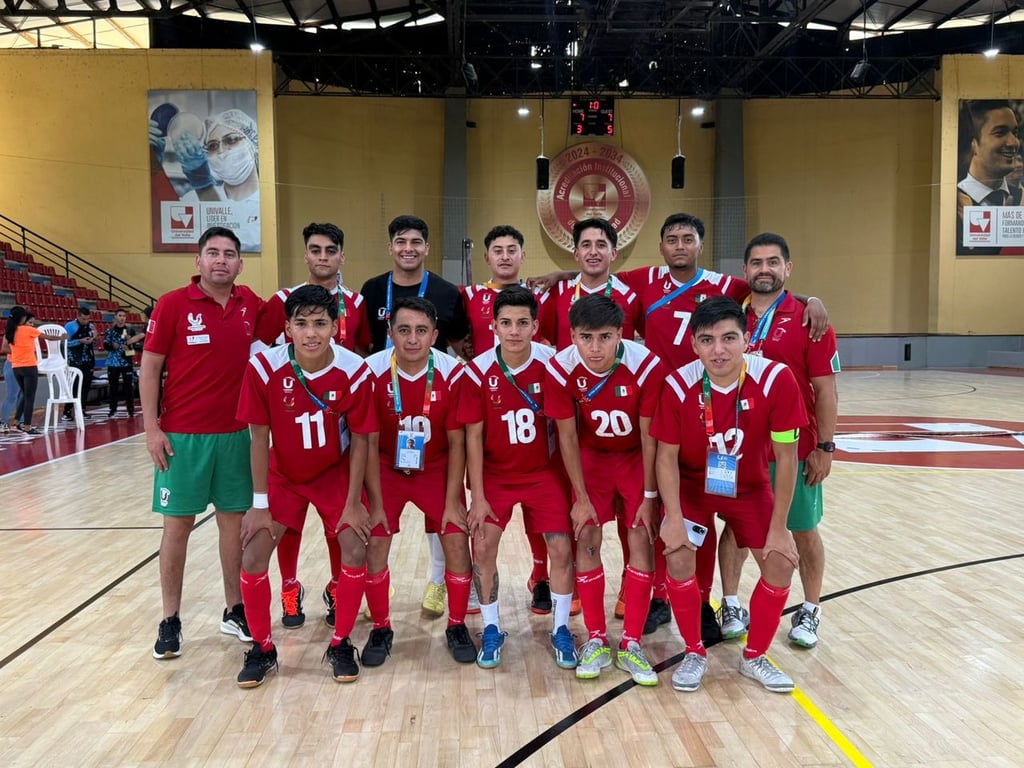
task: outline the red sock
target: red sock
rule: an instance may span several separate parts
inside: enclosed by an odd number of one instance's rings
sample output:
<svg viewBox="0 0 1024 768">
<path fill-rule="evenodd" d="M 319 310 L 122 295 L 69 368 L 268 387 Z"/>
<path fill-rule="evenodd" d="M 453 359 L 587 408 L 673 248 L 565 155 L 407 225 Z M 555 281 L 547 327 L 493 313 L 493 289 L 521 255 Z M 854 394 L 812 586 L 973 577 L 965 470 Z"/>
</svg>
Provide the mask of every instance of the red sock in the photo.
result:
<svg viewBox="0 0 1024 768">
<path fill-rule="evenodd" d="M 584 573 L 577 573 L 576 580 L 577 589 L 582 605 L 584 621 L 588 629 L 590 639 L 606 640 L 607 635 L 605 610 L 604 605 L 605 583 L 605 575 L 603 565 L 595 569 Z"/>
<path fill-rule="evenodd" d="M 654 555 L 653 597 L 659 599 L 667 601 L 668 595 L 665 579 L 666 579 L 666 559 L 664 553 L 664 543 L 660 537 L 655 540 Z"/>
<path fill-rule="evenodd" d="M 696 576 L 700 591 L 702 602 L 709 602 L 714 584 L 715 569 L 717 560 L 717 533 L 714 524 L 710 524 L 703 544 L 698 548 L 696 556 Z"/>
<path fill-rule="evenodd" d="M 328 551 L 332 583 L 336 584 L 341 568 L 341 548 L 340 543 L 336 535 L 325 535 L 326 542 Z"/>
<path fill-rule="evenodd" d="M 246 618 L 249 626 L 250 634 L 263 650 L 269 650 L 273 645 L 271 634 L 271 589 L 269 577 L 267 572 L 252 574 L 240 569 L 240 585 Z"/>
<path fill-rule="evenodd" d="M 672 610 L 680 632 L 685 644 L 687 653 L 697 653 L 706 657 L 706 652 L 701 639 L 701 600 L 700 589 L 694 576 L 682 581 L 676 581 L 670 575 L 666 574 L 666 585 Z"/>
<path fill-rule="evenodd" d="M 338 645 L 344 638 L 349 637 L 354 626 L 362 600 L 364 596 L 367 570 L 365 564 L 358 568 L 342 565 L 336 593 L 335 631 L 331 642 L 331 646 Z"/>
<path fill-rule="evenodd" d="M 625 518 L 624 514 L 616 514 L 616 521 L 617 531 L 622 553 L 622 562 L 628 564 L 630 553 L 628 539 L 629 529 L 625 522 Z"/>
<path fill-rule="evenodd" d="M 287 527 L 279 540 L 276 547 L 277 557 L 282 583 L 282 591 L 293 588 L 298 584 L 297 573 L 299 554 L 302 537 L 301 533 Z"/>
<path fill-rule="evenodd" d="M 532 555 L 533 563 L 531 575 L 531 580 L 535 582 L 548 581 L 549 577 L 547 562 L 548 557 L 546 541 L 543 534 L 539 533 L 527 533 L 527 538 Z"/>
<path fill-rule="evenodd" d="M 750 624 L 746 646 L 744 653 L 744 658 L 754 658 L 766 653 L 780 624 L 781 616 L 790 592 L 790 587 L 772 586 L 760 577 L 750 598 Z"/>
<path fill-rule="evenodd" d="M 641 571 L 630 565 L 626 570 L 624 594 L 625 606 L 625 614 L 623 622 L 622 647 L 624 648 L 629 640 L 640 643 L 644 624 L 646 620 L 650 604 L 653 576 L 653 572 Z"/>
<path fill-rule="evenodd" d="M 390 627 L 389 606 L 390 572 L 388 567 L 377 573 L 367 574 L 365 585 L 366 602 L 371 614 L 374 629 Z"/>
<path fill-rule="evenodd" d="M 457 574 L 445 569 L 445 582 L 447 593 L 448 610 L 449 614 L 448 627 L 459 624 L 464 624 L 470 593 L 472 576 L 471 572 Z"/>
</svg>

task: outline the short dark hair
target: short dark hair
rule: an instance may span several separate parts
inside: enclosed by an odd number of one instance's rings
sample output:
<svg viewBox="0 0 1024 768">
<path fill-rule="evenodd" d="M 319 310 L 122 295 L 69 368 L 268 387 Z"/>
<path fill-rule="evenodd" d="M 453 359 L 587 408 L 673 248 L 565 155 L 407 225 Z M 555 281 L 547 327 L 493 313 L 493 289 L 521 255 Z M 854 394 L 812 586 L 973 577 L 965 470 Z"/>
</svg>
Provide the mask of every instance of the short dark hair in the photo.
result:
<svg viewBox="0 0 1024 768">
<path fill-rule="evenodd" d="M 114 311 L 115 315 L 123 312 L 123 313 L 127 314 L 128 313 L 128 309 L 118 306 Z"/>
<path fill-rule="evenodd" d="M 686 213 L 676 213 L 668 216 L 662 225 L 660 232 L 659 239 L 663 239 L 667 231 L 674 227 L 691 227 L 702 241 L 705 235 L 705 227 L 703 221 L 697 217 Z"/>
<path fill-rule="evenodd" d="M 148 320 L 154 311 L 155 307 L 152 305 L 150 305 L 141 310 Z"/>
<path fill-rule="evenodd" d="M 573 238 L 574 248 L 578 247 L 580 238 L 583 231 L 590 228 L 596 228 L 601 230 L 607 237 L 612 247 L 617 247 L 617 233 L 612 225 L 607 220 L 599 218 L 589 218 L 575 222 L 573 229 Z"/>
<path fill-rule="evenodd" d="M 980 139 L 980 132 L 990 112 L 1000 109 L 1008 109 L 1014 112 L 1016 118 L 1017 114 L 1008 100 L 978 100 L 965 100 L 963 107 L 970 130 L 970 139 Z"/>
<path fill-rule="evenodd" d="M 437 327 L 437 311 L 435 305 L 430 301 L 426 299 L 418 297 L 404 297 L 395 300 L 390 317 L 389 326 L 394 327 L 395 319 L 400 309 L 406 309 L 423 313 L 428 317 L 435 328 Z"/>
<path fill-rule="evenodd" d="M 218 226 L 214 226 L 207 229 L 200 237 L 198 241 L 198 251 L 201 253 L 209 240 L 215 237 L 224 237 L 230 239 L 234 242 L 237 251 L 241 254 L 241 243 L 237 235 L 229 228 Z"/>
<path fill-rule="evenodd" d="M 734 320 L 743 333 L 747 330 L 746 317 L 740 305 L 733 298 L 726 296 L 715 296 L 698 303 L 689 323 L 689 329 L 694 336 L 701 330 L 711 327 L 724 320 Z"/>
<path fill-rule="evenodd" d="M 429 231 L 427 223 L 421 218 L 411 215 L 400 215 L 391 221 L 388 226 L 389 240 L 393 240 L 397 234 L 410 230 L 416 230 L 420 232 L 423 237 L 424 241 L 429 242 Z"/>
<path fill-rule="evenodd" d="M 591 294 L 580 299 L 573 304 L 569 313 L 570 328 L 577 329 L 593 330 L 601 328 L 610 327 L 622 328 L 624 321 L 624 310 L 613 300 L 601 294 Z"/>
<path fill-rule="evenodd" d="M 517 229 L 510 225 L 499 225 L 492 228 L 487 234 L 484 239 L 485 249 L 488 249 L 491 243 L 495 240 L 501 237 L 512 237 L 519 242 L 520 247 L 523 247 L 525 240 L 523 234 Z"/>
<path fill-rule="evenodd" d="M 84 305 L 79 305 L 78 309 L 77 311 L 79 315 L 91 315 L 91 310 L 88 306 Z"/>
<path fill-rule="evenodd" d="M 344 234 L 340 227 L 332 223 L 317 223 L 313 222 L 306 226 L 302 232 L 304 243 L 307 244 L 310 238 L 315 235 L 321 235 L 327 237 L 340 248 L 344 248 Z"/>
<path fill-rule="evenodd" d="M 290 320 L 302 314 L 306 315 L 311 314 L 321 309 L 325 310 L 331 320 L 338 320 L 338 298 L 321 285 L 302 285 L 290 293 L 284 304 L 285 315 Z"/>
<path fill-rule="evenodd" d="M 522 286 L 511 286 L 499 292 L 494 302 L 493 315 L 497 319 L 501 309 L 508 307 L 525 307 L 529 308 L 532 319 L 536 320 L 538 315 L 538 305 L 535 297 L 531 290 Z"/>
<path fill-rule="evenodd" d="M 790 262 L 790 254 L 787 242 L 781 235 L 769 232 L 765 232 L 757 235 L 752 238 L 747 245 L 744 254 L 744 264 L 748 263 L 752 249 L 756 247 L 769 246 L 778 246 L 785 262 Z"/>
</svg>

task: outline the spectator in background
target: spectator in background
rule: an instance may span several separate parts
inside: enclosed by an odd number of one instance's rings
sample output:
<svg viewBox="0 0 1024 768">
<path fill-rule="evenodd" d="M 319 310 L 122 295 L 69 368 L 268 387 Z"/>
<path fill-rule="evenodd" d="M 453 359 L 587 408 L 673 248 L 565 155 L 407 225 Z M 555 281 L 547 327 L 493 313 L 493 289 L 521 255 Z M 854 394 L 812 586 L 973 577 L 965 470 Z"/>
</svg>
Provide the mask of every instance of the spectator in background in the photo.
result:
<svg viewBox="0 0 1024 768">
<path fill-rule="evenodd" d="M 5 386 L 5 396 L 0 411 L 0 434 L 7 434 L 10 430 L 9 420 L 18 403 L 21 390 L 15 378 L 9 352 L 9 346 L 5 335 L 0 342 L 0 352 L 4 357 L 3 375 Z"/>
<path fill-rule="evenodd" d="M 76 368 L 82 372 L 82 378 L 79 396 L 82 408 L 83 416 L 88 417 L 85 412 L 88 395 L 93 379 L 95 364 L 95 330 L 90 321 L 91 310 L 88 306 L 82 305 L 78 309 L 77 318 L 67 323 L 65 327 L 68 335 L 68 350 L 67 354 L 69 366 Z M 73 405 L 65 404 L 63 415 L 63 420 L 70 420 L 73 416 Z"/>
<path fill-rule="evenodd" d="M 115 322 L 106 332 L 104 338 L 104 348 L 108 351 L 107 362 L 109 397 L 109 410 L 108 417 L 113 417 L 117 410 L 119 401 L 123 397 L 129 417 L 134 417 L 135 401 L 133 381 L 133 360 L 136 353 L 136 347 L 145 337 L 145 332 L 138 332 L 126 324 L 127 311 L 119 308 L 115 314 Z"/>
<path fill-rule="evenodd" d="M 58 336 L 41 332 L 29 322 L 36 317 L 22 306 L 16 306 L 11 309 L 5 330 L 5 336 L 10 350 L 9 357 L 13 370 L 13 375 L 19 386 L 22 394 L 16 409 L 18 419 L 17 430 L 25 434 L 38 435 L 40 431 L 31 426 L 32 417 L 38 381 L 38 360 L 35 343 L 37 338 L 41 337 L 49 341 L 58 341 L 67 337 L 63 330 Z"/>
</svg>

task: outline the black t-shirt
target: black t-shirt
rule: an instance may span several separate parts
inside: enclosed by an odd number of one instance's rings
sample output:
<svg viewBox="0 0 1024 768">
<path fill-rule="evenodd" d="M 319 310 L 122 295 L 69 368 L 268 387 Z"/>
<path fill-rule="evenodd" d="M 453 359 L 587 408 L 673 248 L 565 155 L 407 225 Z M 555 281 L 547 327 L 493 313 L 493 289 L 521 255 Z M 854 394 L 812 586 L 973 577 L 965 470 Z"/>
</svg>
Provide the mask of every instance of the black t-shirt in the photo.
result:
<svg viewBox="0 0 1024 768">
<path fill-rule="evenodd" d="M 460 341 L 469 334 L 469 324 L 460 292 L 456 286 L 430 271 L 424 298 L 433 303 L 437 311 L 438 321 L 438 336 L 434 347 L 445 352 L 451 340 Z M 366 280 L 360 292 L 366 301 L 366 310 L 370 328 L 373 352 L 386 348 L 387 330 L 387 288 L 390 272 Z M 405 286 L 392 283 L 392 299 L 415 297 L 419 294 L 420 285 Z"/>
</svg>

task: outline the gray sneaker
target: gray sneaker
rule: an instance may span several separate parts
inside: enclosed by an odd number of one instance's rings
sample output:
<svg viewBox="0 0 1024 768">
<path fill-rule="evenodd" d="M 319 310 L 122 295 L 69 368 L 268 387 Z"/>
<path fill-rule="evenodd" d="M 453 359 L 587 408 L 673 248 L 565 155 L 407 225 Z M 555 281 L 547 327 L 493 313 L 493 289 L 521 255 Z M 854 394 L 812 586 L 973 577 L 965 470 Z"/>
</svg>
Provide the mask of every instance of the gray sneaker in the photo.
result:
<svg viewBox="0 0 1024 768">
<path fill-rule="evenodd" d="M 739 668 L 740 673 L 744 676 L 760 682 L 767 690 L 780 693 L 791 693 L 795 687 L 793 680 L 773 664 L 764 654 L 751 659 L 741 657 Z"/>
<path fill-rule="evenodd" d="M 686 692 L 692 692 L 698 690 L 708 666 L 707 658 L 699 653 L 686 653 L 683 660 L 672 676 L 672 685 L 675 690 Z"/>
<path fill-rule="evenodd" d="M 750 619 L 749 612 L 745 609 L 741 607 L 728 605 L 723 603 L 719 610 L 719 619 L 721 626 L 723 639 L 728 640 L 739 638 L 746 634 L 749 627 Z"/>
<path fill-rule="evenodd" d="M 618 668 L 630 674 L 634 682 L 643 686 L 656 686 L 658 682 L 657 674 L 647 659 L 639 643 L 630 640 L 626 648 L 617 650 L 615 663 Z"/>
<path fill-rule="evenodd" d="M 792 615 L 792 628 L 788 634 L 788 638 L 793 644 L 805 648 L 814 648 L 818 642 L 817 631 L 820 622 L 820 609 L 816 609 L 812 612 L 802 606 Z"/>
<path fill-rule="evenodd" d="M 602 669 L 609 667 L 612 663 L 610 647 L 600 639 L 590 639 L 579 650 L 579 661 L 575 671 L 577 679 L 595 679 L 599 677 Z"/>
</svg>

